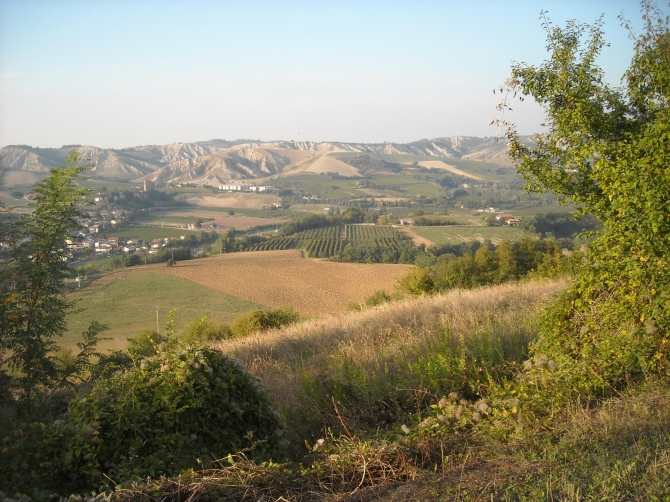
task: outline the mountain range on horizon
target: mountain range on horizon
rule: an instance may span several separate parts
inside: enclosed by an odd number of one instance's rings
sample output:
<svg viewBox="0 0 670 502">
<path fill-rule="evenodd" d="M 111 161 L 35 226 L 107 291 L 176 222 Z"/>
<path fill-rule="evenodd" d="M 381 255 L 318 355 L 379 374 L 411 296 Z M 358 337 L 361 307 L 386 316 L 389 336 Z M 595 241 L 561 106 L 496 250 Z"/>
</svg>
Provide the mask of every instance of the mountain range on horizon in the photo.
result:
<svg viewBox="0 0 670 502">
<path fill-rule="evenodd" d="M 459 159 L 484 162 L 504 166 L 512 166 L 511 161 L 506 152 L 506 143 L 491 137 L 483 138 L 464 136 L 452 136 L 429 140 L 425 139 L 408 143 L 369 143 L 278 141 L 267 142 L 248 140 L 215 140 L 187 143 L 141 146 L 119 149 L 108 149 L 82 145 L 65 145 L 60 148 L 40 148 L 23 145 L 10 145 L 0 149 L 0 165 L 4 170 L 43 173 L 56 166 L 63 165 L 69 153 L 74 149 L 78 150 L 82 157 L 89 160 L 93 166 L 89 172 L 92 177 L 98 178 L 140 182 L 145 180 L 160 183 L 192 183 L 216 185 L 227 181 L 260 179 L 291 172 L 300 172 L 329 153 L 344 152 L 395 155 L 419 156 L 438 160 Z"/>
</svg>

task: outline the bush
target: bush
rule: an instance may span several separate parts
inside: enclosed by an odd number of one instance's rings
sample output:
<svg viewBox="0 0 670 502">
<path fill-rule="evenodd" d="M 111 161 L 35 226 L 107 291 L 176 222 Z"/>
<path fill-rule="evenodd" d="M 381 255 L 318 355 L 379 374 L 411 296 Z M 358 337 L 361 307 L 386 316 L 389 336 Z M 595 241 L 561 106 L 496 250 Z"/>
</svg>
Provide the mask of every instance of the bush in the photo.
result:
<svg viewBox="0 0 670 502">
<path fill-rule="evenodd" d="M 383 290 L 377 290 L 372 295 L 365 299 L 364 303 L 366 307 L 372 307 L 386 303 L 390 301 L 391 297 Z"/>
<path fill-rule="evenodd" d="M 193 322 L 186 327 L 182 340 L 186 343 L 193 344 L 198 344 L 202 342 L 206 342 L 228 338 L 231 336 L 230 330 L 227 326 L 221 325 L 217 325 L 207 320 L 207 315 Z"/>
<path fill-rule="evenodd" d="M 398 292 L 415 296 L 421 296 L 425 294 L 429 294 L 433 292 L 435 288 L 434 282 L 430 275 L 430 271 L 426 268 L 415 268 L 410 270 L 407 274 L 399 279 L 397 286 Z"/>
<path fill-rule="evenodd" d="M 278 459 L 283 428 L 279 414 L 270 406 L 268 398 L 258 379 L 247 372 L 239 361 L 231 360 L 215 350 L 183 347 L 145 359 L 137 366 L 102 379 L 90 394 L 74 399 L 65 418 L 49 423 L 34 423 L 22 428 L 16 428 L 13 434 L 4 438 L 0 458 L 0 490 L 34 492 L 35 487 L 63 494 L 109 488 L 109 478 L 116 483 L 148 476 L 176 475 L 185 470 L 203 467 L 238 451 L 244 451 L 248 457 L 257 460 Z"/>
<path fill-rule="evenodd" d="M 266 311 L 254 310 L 245 316 L 239 317 L 234 321 L 230 328 L 232 335 L 236 337 L 244 337 L 256 331 L 263 331 L 268 329 L 277 328 L 295 323 L 300 319 L 300 315 L 290 307 L 283 307 Z"/>
</svg>

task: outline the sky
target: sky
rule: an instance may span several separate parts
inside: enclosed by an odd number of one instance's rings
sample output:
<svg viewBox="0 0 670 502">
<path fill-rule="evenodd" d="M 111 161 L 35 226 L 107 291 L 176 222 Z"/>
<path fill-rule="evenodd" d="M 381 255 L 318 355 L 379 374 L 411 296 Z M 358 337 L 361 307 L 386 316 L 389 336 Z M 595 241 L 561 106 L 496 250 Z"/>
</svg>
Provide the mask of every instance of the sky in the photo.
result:
<svg viewBox="0 0 670 502">
<path fill-rule="evenodd" d="M 546 36 L 539 18 L 543 9 L 554 24 L 562 25 L 569 19 L 592 23 L 604 14 L 606 39 L 610 44 L 599 60 L 609 82 L 617 86 L 633 54 L 633 43 L 617 18 L 622 11 L 638 30 L 641 25 L 638 0 L 489 1 L 485 0 L 340 1 L 72 0 L 0 0 L 0 147 L 13 144 L 47 147 L 78 144 L 110 148 L 223 139 L 367 142 L 404 142 L 448 136 L 494 136 L 497 130 L 487 125 L 499 115 L 494 108 L 500 97 L 491 92 L 508 78 L 512 63 L 540 64 L 546 57 Z M 510 117 L 522 135 L 540 132 L 544 113 L 531 99 L 515 107 Z"/>
</svg>

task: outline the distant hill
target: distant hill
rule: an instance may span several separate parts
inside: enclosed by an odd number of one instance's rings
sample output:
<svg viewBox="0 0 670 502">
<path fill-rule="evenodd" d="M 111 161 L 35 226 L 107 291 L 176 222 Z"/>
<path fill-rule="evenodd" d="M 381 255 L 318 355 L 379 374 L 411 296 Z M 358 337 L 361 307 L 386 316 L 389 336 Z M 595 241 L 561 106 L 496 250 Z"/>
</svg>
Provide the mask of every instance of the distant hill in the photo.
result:
<svg viewBox="0 0 670 502">
<path fill-rule="evenodd" d="M 57 149 L 32 147 L 25 145 L 12 145 L 0 149 L 0 167 L 13 171 L 46 172 L 52 167 L 63 164 L 68 154 L 75 148 L 94 165 L 90 173 L 93 177 L 129 180 L 148 180 L 158 182 L 184 182 L 216 185 L 231 180 L 262 178 L 291 171 L 299 168 L 308 169 L 310 164 L 329 152 L 354 152 L 396 155 L 407 155 L 470 160 L 507 166 L 511 165 L 504 141 L 496 142 L 494 138 L 483 138 L 460 136 L 454 136 L 406 143 L 371 143 L 313 142 L 285 141 L 265 142 L 250 140 L 238 140 L 234 141 L 214 140 L 200 142 L 142 146 L 123 149 L 104 149 L 93 146 L 67 145 Z"/>
</svg>

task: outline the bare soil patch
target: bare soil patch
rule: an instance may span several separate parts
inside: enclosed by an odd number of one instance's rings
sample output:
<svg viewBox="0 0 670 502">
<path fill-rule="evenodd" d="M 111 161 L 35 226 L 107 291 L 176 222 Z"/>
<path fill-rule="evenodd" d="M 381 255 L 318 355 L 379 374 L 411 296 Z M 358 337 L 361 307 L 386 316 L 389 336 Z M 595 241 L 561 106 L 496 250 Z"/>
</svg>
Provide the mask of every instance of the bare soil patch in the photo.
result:
<svg viewBox="0 0 670 502">
<path fill-rule="evenodd" d="M 239 193 L 241 194 L 229 193 L 231 194 L 207 195 L 201 195 L 199 194 L 186 196 L 182 199 L 189 203 L 200 206 L 215 207 L 246 208 L 254 208 L 259 209 L 264 206 L 268 206 L 279 201 L 279 198 L 273 195 L 249 193 Z"/>
<path fill-rule="evenodd" d="M 408 236 L 414 243 L 414 244 L 418 246 L 423 244 L 427 247 L 431 247 L 434 243 L 428 239 L 419 235 L 415 232 L 409 227 L 401 226 L 395 228 L 401 233 Z"/>
<path fill-rule="evenodd" d="M 312 316 L 346 311 L 349 301 L 361 302 L 375 291 L 381 289 L 392 292 L 398 279 L 411 267 L 403 265 L 334 263 L 303 258 L 299 250 L 237 253 L 179 263 L 177 267 L 165 268 L 160 272 L 179 276 L 216 290 L 224 292 L 252 302 L 273 307 L 291 306 L 304 315 Z"/>
<path fill-rule="evenodd" d="M 325 155 L 312 164 L 306 171 L 312 173 L 328 173 L 326 172 L 336 173 L 343 176 L 359 176 L 360 174 L 356 168 L 337 159 L 326 155 Z"/>
<path fill-rule="evenodd" d="M 477 176 L 463 171 L 442 161 L 423 161 L 419 162 L 420 166 L 428 168 L 437 168 L 446 170 L 458 175 L 467 177 L 472 179 L 479 180 L 483 180 L 483 178 Z"/>
<path fill-rule="evenodd" d="M 14 170 L 4 170 L 2 173 L 2 179 L 0 180 L 3 185 L 7 187 L 24 186 L 31 186 L 45 177 L 48 173 Z"/>
</svg>

